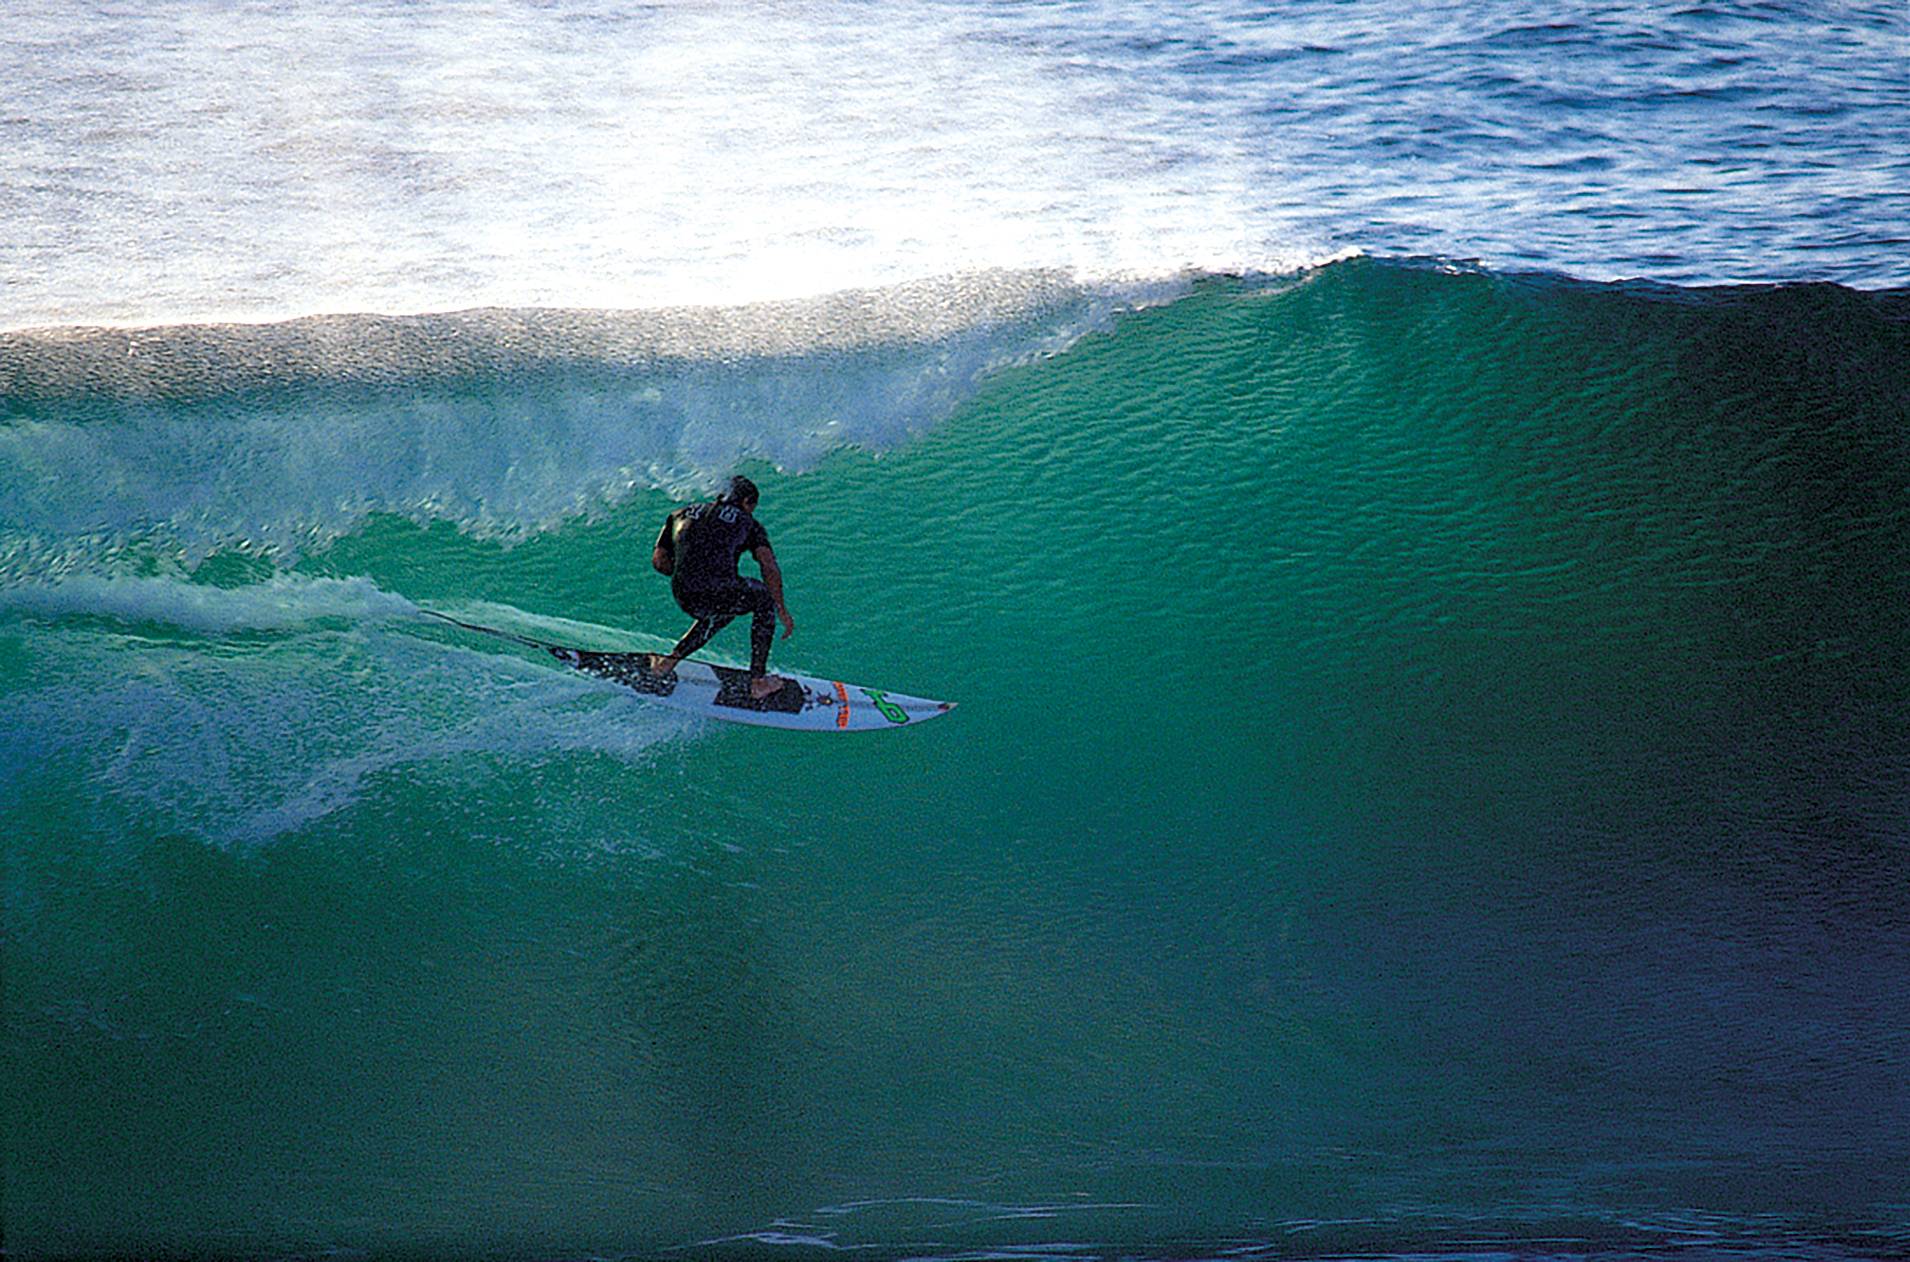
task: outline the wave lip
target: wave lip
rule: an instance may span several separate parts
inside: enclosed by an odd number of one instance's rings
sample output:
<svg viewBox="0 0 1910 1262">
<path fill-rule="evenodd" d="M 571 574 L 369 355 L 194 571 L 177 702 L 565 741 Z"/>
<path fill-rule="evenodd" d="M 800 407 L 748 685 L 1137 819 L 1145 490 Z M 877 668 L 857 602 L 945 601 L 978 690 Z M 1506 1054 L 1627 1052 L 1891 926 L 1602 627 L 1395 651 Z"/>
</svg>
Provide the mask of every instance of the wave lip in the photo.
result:
<svg viewBox="0 0 1910 1262">
<path fill-rule="evenodd" d="M 1051 272 L 981 274 L 796 302 L 649 311 L 473 311 L 441 315 L 314 317 L 271 325 L 194 325 L 152 329 L 57 329 L 0 335 L 0 582 L 87 564 L 133 539 L 177 549 L 188 563 L 230 543 L 284 556 L 344 532 L 373 511 L 444 520 L 508 541 L 555 525 L 646 487 L 683 495 L 710 487 L 745 459 L 799 472 L 843 445 L 887 450 L 945 418 L 995 369 L 1058 351 L 1123 310 L 1186 293 L 1188 278 L 1086 290 Z"/>
<path fill-rule="evenodd" d="M 940 342 L 1084 302 L 1089 292 L 1056 271 L 982 272 L 879 289 L 841 291 L 814 298 L 733 306 L 688 306 L 641 309 L 485 308 L 437 313 L 310 315 L 278 322 L 195 323 L 147 326 L 59 326 L 0 332 L 0 401 L 14 411 L 40 400 L 57 402 L 99 398 L 184 400 L 295 386 L 386 386 L 567 368 L 582 369 L 791 357 Z M 1110 297 L 1134 299 L 1181 285 L 1174 280 L 1107 291 Z"/>
</svg>

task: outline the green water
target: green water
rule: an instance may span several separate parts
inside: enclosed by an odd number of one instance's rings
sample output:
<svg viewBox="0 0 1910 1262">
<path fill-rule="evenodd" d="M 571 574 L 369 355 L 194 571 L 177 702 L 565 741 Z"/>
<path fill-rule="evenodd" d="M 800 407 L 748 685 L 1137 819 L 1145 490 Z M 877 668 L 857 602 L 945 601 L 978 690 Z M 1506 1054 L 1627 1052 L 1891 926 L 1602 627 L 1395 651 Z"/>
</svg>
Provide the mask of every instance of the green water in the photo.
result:
<svg viewBox="0 0 1910 1262">
<path fill-rule="evenodd" d="M 1910 344 L 1900 303 L 1829 288 L 1657 294 L 1351 262 L 1272 290 L 1219 282 L 989 380 L 942 425 L 893 450 L 844 450 L 799 475 L 751 463 L 799 629 L 772 660 L 962 703 L 923 729 L 841 739 L 681 722 L 516 653 L 403 619 L 334 617 L 224 634 L 86 610 L 0 622 L 0 697 L 12 698 L 5 784 L 6 1219 L 9 1251 L 275 1252 L 337 1247 L 572 1256 L 658 1249 L 787 1225 L 895 1254 L 1063 1240 L 1189 1252 L 1325 1219 L 1357 1224 L 1302 1238 L 1388 1251 L 1473 1231 L 1599 1239 L 1689 1214 L 1837 1235 L 1900 1219 L 1910 1155 L 1905 891 L 1910 679 Z M 684 622 L 646 560 L 669 497 L 645 492 L 515 544 L 384 513 L 295 563 L 300 579 L 357 579 L 422 605 L 560 617 L 665 644 Z M 243 594 L 272 579 L 273 563 L 228 547 L 192 577 Z M 593 732 L 644 732 L 530 749 L 503 728 L 575 714 Z M 410 757 L 367 734 L 456 731 Z M 142 789 L 160 760 L 190 763 L 158 795 Z"/>
</svg>

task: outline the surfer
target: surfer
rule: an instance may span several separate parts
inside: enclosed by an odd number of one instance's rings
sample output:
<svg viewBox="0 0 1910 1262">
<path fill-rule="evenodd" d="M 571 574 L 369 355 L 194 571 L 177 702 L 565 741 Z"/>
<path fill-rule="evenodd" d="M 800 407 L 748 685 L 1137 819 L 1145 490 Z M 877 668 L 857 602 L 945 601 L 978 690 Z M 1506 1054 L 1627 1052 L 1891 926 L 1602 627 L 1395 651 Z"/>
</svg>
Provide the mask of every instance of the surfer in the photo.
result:
<svg viewBox="0 0 1910 1262">
<path fill-rule="evenodd" d="M 672 593 L 680 608 L 697 620 L 668 655 L 651 657 L 651 673 L 670 676 L 679 662 L 708 642 L 710 638 L 740 614 L 752 614 L 750 692 L 757 701 L 783 688 L 783 678 L 765 673 L 777 617 L 783 622 L 785 639 L 794 631 L 794 623 L 784 601 L 781 574 L 766 531 L 753 515 L 759 500 L 758 488 L 746 477 L 735 476 L 718 500 L 678 508 L 667 517 L 654 547 L 652 567 L 672 579 Z M 742 578 L 737 571 L 737 560 L 746 549 L 760 566 L 762 579 Z"/>
</svg>

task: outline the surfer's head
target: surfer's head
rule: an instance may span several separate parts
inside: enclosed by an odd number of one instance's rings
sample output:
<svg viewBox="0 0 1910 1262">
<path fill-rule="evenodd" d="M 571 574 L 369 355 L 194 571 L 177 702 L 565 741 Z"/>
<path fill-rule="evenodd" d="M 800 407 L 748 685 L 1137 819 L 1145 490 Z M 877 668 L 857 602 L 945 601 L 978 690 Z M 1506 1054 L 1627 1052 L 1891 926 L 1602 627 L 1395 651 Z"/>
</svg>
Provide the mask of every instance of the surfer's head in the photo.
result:
<svg viewBox="0 0 1910 1262">
<path fill-rule="evenodd" d="M 758 488 L 752 481 L 745 477 L 738 475 L 731 478 L 725 491 L 721 497 L 722 502 L 738 505 L 748 511 L 753 511 L 759 500 Z"/>
</svg>

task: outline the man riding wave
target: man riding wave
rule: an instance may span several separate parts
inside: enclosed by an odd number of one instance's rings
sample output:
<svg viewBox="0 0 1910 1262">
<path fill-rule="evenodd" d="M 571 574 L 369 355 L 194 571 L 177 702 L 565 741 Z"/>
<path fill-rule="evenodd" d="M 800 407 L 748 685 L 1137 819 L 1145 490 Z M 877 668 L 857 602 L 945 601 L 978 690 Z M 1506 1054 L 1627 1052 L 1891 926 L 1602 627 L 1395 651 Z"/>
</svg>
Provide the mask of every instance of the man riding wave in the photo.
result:
<svg viewBox="0 0 1910 1262">
<path fill-rule="evenodd" d="M 784 600 L 781 573 L 765 530 L 753 515 L 759 500 L 758 488 L 747 478 L 736 476 L 718 500 L 678 508 L 665 520 L 653 552 L 653 568 L 672 579 L 672 593 L 679 606 L 696 621 L 668 655 L 651 657 L 651 671 L 657 675 L 672 675 L 677 664 L 741 614 L 752 614 L 750 690 L 753 699 L 763 700 L 784 687 L 783 678 L 765 673 L 777 617 L 783 622 L 785 639 L 795 628 Z M 761 569 L 761 580 L 739 576 L 737 560 L 747 549 Z"/>
</svg>

